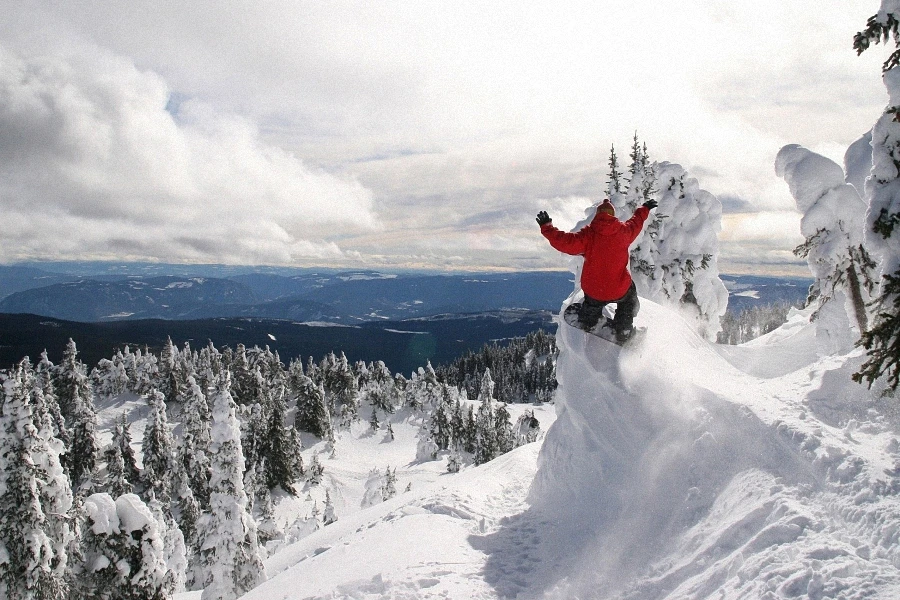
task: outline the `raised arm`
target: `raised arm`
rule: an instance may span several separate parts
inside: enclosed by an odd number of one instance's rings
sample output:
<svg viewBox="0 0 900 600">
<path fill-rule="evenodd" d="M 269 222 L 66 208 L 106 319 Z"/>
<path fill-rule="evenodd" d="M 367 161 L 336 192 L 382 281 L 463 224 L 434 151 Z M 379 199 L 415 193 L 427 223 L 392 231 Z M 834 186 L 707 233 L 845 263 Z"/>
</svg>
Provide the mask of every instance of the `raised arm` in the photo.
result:
<svg viewBox="0 0 900 600">
<path fill-rule="evenodd" d="M 582 255 L 586 250 L 586 236 L 584 229 L 576 233 L 563 232 L 553 226 L 552 221 L 549 216 L 545 211 L 541 211 L 538 215 L 537 220 L 541 228 L 542 235 L 548 240 L 552 247 L 559 251 L 572 255 Z"/>
</svg>

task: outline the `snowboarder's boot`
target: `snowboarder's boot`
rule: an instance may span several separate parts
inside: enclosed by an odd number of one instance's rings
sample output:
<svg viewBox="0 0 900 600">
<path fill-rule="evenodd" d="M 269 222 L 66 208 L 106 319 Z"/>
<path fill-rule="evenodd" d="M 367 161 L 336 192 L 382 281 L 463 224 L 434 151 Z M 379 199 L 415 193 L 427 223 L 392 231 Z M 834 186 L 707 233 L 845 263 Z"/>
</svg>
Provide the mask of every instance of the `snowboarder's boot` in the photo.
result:
<svg viewBox="0 0 900 600">
<path fill-rule="evenodd" d="M 635 328 L 633 326 L 628 328 L 618 329 L 615 332 L 615 337 L 616 343 L 621 345 L 625 343 L 632 338 L 635 332 Z"/>
</svg>

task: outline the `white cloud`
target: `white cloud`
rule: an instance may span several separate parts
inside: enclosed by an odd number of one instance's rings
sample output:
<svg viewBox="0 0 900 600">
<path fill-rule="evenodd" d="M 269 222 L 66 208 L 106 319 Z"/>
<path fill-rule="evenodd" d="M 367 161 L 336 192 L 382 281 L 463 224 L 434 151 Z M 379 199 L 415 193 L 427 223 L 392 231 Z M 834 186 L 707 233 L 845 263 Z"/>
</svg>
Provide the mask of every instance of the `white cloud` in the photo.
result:
<svg viewBox="0 0 900 600">
<path fill-rule="evenodd" d="M 578 221 L 580 211 L 604 193 L 609 145 L 616 144 L 623 165 L 635 129 L 648 144 L 652 158 L 680 163 L 709 191 L 742 199 L 741 211 L 776 213 L 793 210 L 793 200 L 771 166 L 779 147 L 794 141 L 834 157 L 873 124 L 886 99 L 879 77 L 880 51 L 857 57 L 851 47 L 852 36 L 878 6 L 870 0 L 778 1 L 686 0 L 682 2 L 383 2 L 163 2 L 143 0 L 114 5 L 91 0 L 43 1 L 10 5 L 0 19 L 10 44 L 32 65 L 41 54 L 58 82 L 68 82 L 76 94 L 49 93 L 69 117 L 65 137 L 37 112 L 22 109 L 14 137 L 44 178 L 7 178 L 21 190 L 39 188 L 42 200 L 62 213 L 135 224 L 138 240 L 160 222 L 161 241 L 145 240 L 140 247 L 187 259 L 207 254 L 281 262 L 300 255 L 327 260 L 435 261 L 432 266 L 465 262 L 491 266 L 553 263 L 532 221 L 538 208 L 549 209 L 561 223 Z M 790 257 L 789 235 L 754 239 L 751 260 Z M 741 257 L 750 241 L 724 235 L 722 253 Z M 164 109 L 172 92 L 181 100 L 175 119 Z M 19 207 L 33 206 L 34 194 L 18 192 Z M 201 235 L 191 223 L 218 222 Z M 251 213 L 259 226 L 244 224 Z M 17 202 L 4 191 L 2 202 Z"/>
<path fill-rule="evenodd" d="M 340 178 L 305 164 L 290 153 L 263 141 L 253 124 L 245 118 L 224 114 L 195 100 L 182 103 L 176 118 L 165 110 L 171 93 L 160 75 L 138 69 L 128 60 L 103 52 L 21 57 L 0 47 L 0 198 L 5 218 L 17 226 L 0 228 L 0 260 L 81 256 L 144 259 L 290 263 L 294 257 L 333 257 L 341 253 L 333 242 L 324 241 L 337 226 L 344 233 L 377 227 L 371 192 L 352 179 Z"/>
</svg>

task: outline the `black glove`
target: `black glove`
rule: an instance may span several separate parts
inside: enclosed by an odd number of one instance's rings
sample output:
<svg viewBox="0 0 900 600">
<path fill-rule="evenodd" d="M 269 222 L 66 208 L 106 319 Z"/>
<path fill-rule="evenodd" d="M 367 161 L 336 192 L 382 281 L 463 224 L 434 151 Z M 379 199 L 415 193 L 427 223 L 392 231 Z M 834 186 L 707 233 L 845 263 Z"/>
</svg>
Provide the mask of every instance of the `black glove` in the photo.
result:
<svg viewBox="0 0 900 600">
<path fill-rule="evenodd" d="M 537 215 L 536 222 L 541 226 L 551 222 L 551 218 L 546 211 L 540 211 Z"/>
<path fill-rule="evenodd" d="M 657 207 L 659 203 L 655 200 L 650 199 L 644 203 L 643 202 L 643 206 L 649 209 L 653 209 Z"/>
</svg>

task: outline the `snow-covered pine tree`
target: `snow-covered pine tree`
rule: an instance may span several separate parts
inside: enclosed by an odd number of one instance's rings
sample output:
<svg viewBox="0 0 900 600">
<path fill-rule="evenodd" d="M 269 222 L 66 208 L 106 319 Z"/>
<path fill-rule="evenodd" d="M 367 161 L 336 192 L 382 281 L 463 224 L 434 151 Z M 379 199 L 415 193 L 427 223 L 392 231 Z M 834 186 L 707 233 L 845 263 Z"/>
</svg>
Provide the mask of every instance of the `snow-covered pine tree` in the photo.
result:
<svg viewBox="0 0 900 600">
<path fill-rule="evenodd" d="M 152 498 L 148 503 L 148 507 L 157 523 L 159 530 L 159 536 L 163 542 L 163 556 L 166 567 L 164 590 L 167 596 L 184 591 L 186 580 L 186 572 L 188 564 L 186 544 L 184 536 L 167 505 L 165 508 L 159 500 Z"/>
<path fill-rule="evenodd" d="M 631 264 L 633 277 L 640 295 L 656 302 L 676 308 L 695 324 L 696 331 L 712 342 L 720 330 L 720 319 L 727 309 L 728 292 L 719 276 L 717 260 L 719 251 L 717 235 L 721 228 L 722 205 L 714 195 L 700 188 L 697 179 L 692 177 L 678 164 L 663 162 L 655 166 L 659 188 L 652 196 L 659 204 L 633 249 Z"/>
<path fill-rule="evenodd" d="M 619 169 L 618 158 L 615 151 L 614 145 L 611 145 L 610 156 L 608 163 L 609 171 L 607 186 L 607 197 L 611 198 L 616 194 L 620 194 L 623 192 L 622 187 L 622 178 L 624 174 Z"/>
<path fill-rule="evenodd" d="M 324 472 L 324 467 L 318 457 L 318 453 L 314 454 L 308 469 L 307 468 L 306 474 L 307 482 L 313 485 L 319 485 L 322 480 L 322 476 Z"/>
<path fill-rule="evenodd" d="M 55 371 L 54 384 L 61 413 L 66 421 L 70 440 L 66 460 L 73 488 L 77 490 L 89 482 L 97 462 L 100 448 L 96 433 L 96 416 L 93 401 L 93 391 L 83 363 L 77 359 L 77 350 L 75 342 L 70 339 L 64 352 L 63 360 Z"/>
<path fill-rule="evenodd" d="M 131 386 L 131 390 L 138 395 L 144 395 L 149 393 L 155 386 L 158 379 L 158 362 L 157 357 L 145 348 L 144 352 L 136 352 L 135 357 L 134 380 Z"/>
<path fill-rule="evenodd" d="M 880 11 L 868 20 L 866 29 L 854 36 L 854 48 L 861 54 L 872 44 L 894 40 L 895 49 L 883 65 L 883 79 L 889 95 L 889 105 L 872 130 L 872 172 L 866 183 L 867 215 L 867 247 L 880 264 L 880 284 L 876 294 L 873 318 L 869 328 L 862 336 L 860 343 L 867 351 L 867 360 L 853 377 L 858 382 L 867 382 L 870 387 L 878 381 L 883 381 L 887 389 L 895 391 L 900 383 L 900 227 L 900 192 L 896 183 L 900 177 L 900 121 L 900 29 L 900 4 L 895 0 L 882 0 Z"/>
<path fill-rule="evenodd" d="M 284 387 L 283 383 L 276 383 L 275 387 L 268 387 L 266 392 L 269 406 L 268 417 L 265 430 L 264 441 L 261 449 L 262 455 L 265 460 L 265 479 L 263 483 L 267 489 L 273 489 L 279 487 L 291 495 L 296 495 L 293 485 L 300 475 L 296 466 L 300 463 L 299 455 L 301 447 L 290 434 L 291 427 L 286 427 L 285 420 L 287 409 Z"/>
<path fill-rule="evenodd" d="M 496 448 L 495 457 L 509 452 L 515 448 L 517 444 L 512 425 L 511 416 L 504 403 L 500 403 L 494 414 L 494 429 L 496 440 Z"/>
<path fill-rule="evenodd" d="M 627 188 L 624 193 L 610 193 L 610 200 L 616 209 L 617 219 L 628 219 L 640 205 L 651 199 L 659 202 L 659 208 L 652 213 L 641 234 L 630 246 L 630 271 L 640 296 L 684 311 L 696 324 L 699 333 L 713 342 L 719 329 L 719 321 L 727 307 L 727 291 L 719 277 L 717 262 L 718 250 L 717 234 L 721 229 L 721 204 L 715 196 L 700 188 L 697 180 L 689 175 L 679 164 L 650 162 L 646 144 L 641 145 L 635 133 L 628 173 Z M 586 210 L 586 219 L 576 226 L 576 230 L 588 224 L 594 217 L 596 210 L 594 206 Z"/>
<path fill-rule="evenodd" d="M 174 466 L 174 442 L 168 423 L 165 398 L 162 393 L 153 389 L 147 396 L 147 400 L 150 410 L 147 420 L 142 443 L 143 465 L 143 480 L 147 494 L 153 496 L 166 506 L 171 498 L 171 477 Z"/>
<path fill-rule="evenodd" d="M 63 416 L 60 409 L 53 381 L 54 377 L 55 367 L 49 359 L 46 350 L 41 353 L 41 359 L 35 367 L 35 379 L 42 392 L 45 407 L 52 423 L 53 436 L 62 442 L 64 447 L 63 454 L 69 443 L 69 437 Z M 65 460 L 63 456 L 63 464 Z"/>
<path fill-rule="evenodd" d="M 354 374 L 344 353 L 342 351 L 340 357 L 333 360 L 332 368 L 326 375 L 326 392 L 330 391 L 332 402 L 338 412 L 340 425 L 347 427 L 354 421 L 359 419 L 359 402 L 358 385 Z"/>
<path fill-rule="evenodd" d="M 0 597 L 14 599 L 63 598 L 66 592 L 65 573 L 67 559 L 66 548 L 71 538 L 70 532 L 59 523 L 71 507 L 71 494 L 65 495 L 68 490 L 58 459 L 59 448 L 54 446 L 45 415 L 41 415 L 42 392 L 34 377 L 30 362 L 26 359 L 18 364 L 12 377 L 4 382 L 0 395 L 0 503 L 0 574 Z M 50 510 L 63 510 L 62 514 L 52 514 Z"/>
<path fill-rule="evenodd" d="M 257 533 L 260 546 L 264 552 L 267 543 L 284 536 L 278 524 L 275 516 L 274 505 L 271 494 L 268 488 L 262 486 L 258 491 L 258 495 L 255 504 L 256 519 L 258 531 Z"/>
<path fill-rule="evenodd" d="M 248 499 L 243 485 L 244 460 L 241 444 L 240 426 L 236 417 L 236 406 L 230 392 L 230 374 L 226 371 L 219 376 L 213 397 L 210 453 L 212 466 L 210 510 L 202 515 L 198 527 L 200 540 L 199 573 L 195 580 L 204 588 L 202 599 L 207 600 L 233 600 L 265 580 L 265 569 L 258 552 L 258 542 L 255 523 L 248 511 Z"/>
<path fill-rule="evenodd" d="M 843 169 L 835 162 L 798 145 L 789 145 L 782 148 L 776 157 L 776 173 L 785 179 L 799 211 L 803 213 L 800 229 L 806 240 L 795 250 L 795 254 L 807 259 L 810 270 L 815 279 L 813 286 L 817 308 L 815 316 L 817 322 L 816 337 L 823 355 L 848 351 L 867 328 L 868 319 L 867 308 L 874 290 L 874 265 L 864 245 L 866 206 L 853 185 L 846 183 Z"/>
<path fill-rule="evenodd" d="M 185 575 L 185 587 L 189 590 L 195 589 L 196 564 L 199 548 L 198 523 L 201 513 L 201 507 L 193 492 L 189 481 L 190 477 L 180 461 L 176 466 L 172 487 L 173 499 L 172 514 L 182 534 L 188 562 Z"/>
<path fill-rule="evenodd" d="M 325 397 L 325 392 L 323 384 L 316 384 L 309 376 L 302 376 L 295 391 L 297 402 L 295 417 L 295 427 L 300 431 L 311 433 L 324 440 L 332 439 L 333 435 L 331 416 Z"/>
<path fill-rule="evenodd" d="M 209 502 L 210 458 L 209 454 L 211 417 L 208 402 L 200 386 L 193 377 L 189 375 L 186 386 L 187 391 L 182 398 L 182 429 L 183 433 L 178 450 L 178 460 L 183 471 L 190 474 L 190 487 L 192 494 L 203 508 L 207 508 Z"/>
<path fill-rule="evenodd" d="M 61 416 L 52 393 L 52 386 L 41 378 L 39 372 L 35 372 L 35 376 L 30 385 L 31 404 L 34 412 L 34 425 L 41 441 L 32 457 L 40 475 L 38 483 L 41 505 L 47 520 L 48 528 L 45 532 L 50 538 L 54 553 L 51 565 L 54 575 L 66 581 L 69 571 L 69 560 L 70 548 L 76 541 L 76 531 L 72 524 L 74 517 L 74 501 L 70 480 L 64 469 L 62 458 L 65 451 L 64 441 L 57 436 Z M 44 394 L 44 389 L 51 389 L 49 397 Z"/>
<path fill-rule="evenodd" d="M 116 359 L 122 355 L 118 352 L 113 360 L 102 358 L 91 372 L 91 379 L 94 390 L 99 396 L 110 397 L 116 396 L 126 391 L 128 384 L 128 377 L 124 363 L 121 359 Z"/>
<path fill-rule="evenodd" d="M 475 413 L 473 405 L 469 404 L 464 421 L 464 428 L 462 442 L 462 450 L 470 454 L 474 454 L 476 451 L 476 442 L 478 435 L 478 431 Z"/>
<path fill-rule="evenodd" d="M 330 525 L 338 520 L 336 514 L 334 505 L 328 490 L 326 490 L 326 495 L 323 513 L 323 526 Z"/>
<path fill-rule="evenodd" d="M 84 500 L 85 521 L 83 543 L 83 572 L 78 581 L 81 597 L 102 600 L 115 600 L 123 598 L 138 600 L 164 600 L 170 596 L 167 590 L 167 570 L 164 554 L 164 545 L 159 524 L 146 504 L 135 494 L 126 494 L 115 500 L 107 493 L 96 493 Z"/>
<path fill-rule="evenodd" d="M 475 431 L 474 460 L 476 465 L 484 464 L 497 456 L 498 443 L 494 412 L 492 406 L 494 384 L 491 378 L 490 370 L 486 369 L 482 381 L 482 385 L 478 399 L 480 403 L 477 415 L 475 419 Z"/>
<path fill-rule="evenodd" d="M 540 434 L 540 423 L 534 415 L 534 411 L 525 411 L 518 419 L 514 427 L 514 433 L 517 446 L 533 442 L 539 438 Z"/>
<path fill-rule="evenodd" d="M 240 405 L 251 404 L 256 401 L 258 395 L 256 387 L 258 381 L 254 370 L 251 366 L 247 354 L 246 347 L 242 344 L 238 344 L 234 352 L 229 369 L 232 375 L 232 387 L 231 394 L 235 402 Z"/>
<path fill-rule="evenodd" d="M 388 466 L 385 471 L 382 488 L 381 487 L 382 495 L 382 501 L 386 501 L 392 498 L 396 495 L 396 484 L 397 480 L 396 475 L 396 468 L 392 469 Z"/>
<path fill-rule="evenodd" d="M 122 455 L 121 448 L 116 439 L 116 435 L 119 434 L 118 423 L 116 429 L 116 434 L 111 442 L 104 450 L 104 457 L 106 464 L 106 480 L 103 489 L 113 497 L 118 497 L 125 494 L 134 492 L 134 488 L 132 484 L 128 479 L 126 472 L 125 462 Z"/>
</svg>

